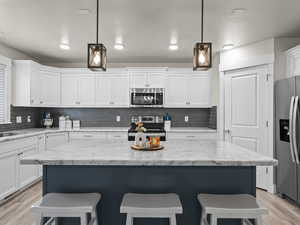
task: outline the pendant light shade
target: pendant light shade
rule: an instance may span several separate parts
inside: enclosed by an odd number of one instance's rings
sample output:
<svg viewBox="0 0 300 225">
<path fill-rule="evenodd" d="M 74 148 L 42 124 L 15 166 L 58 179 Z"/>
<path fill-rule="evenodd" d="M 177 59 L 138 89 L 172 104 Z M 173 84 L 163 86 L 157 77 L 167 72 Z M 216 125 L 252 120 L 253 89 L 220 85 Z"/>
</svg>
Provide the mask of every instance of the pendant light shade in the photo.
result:
<svg viewBox="0 0 300 225">
<path fill-rule="evenodd" d="M 99 0 L 95 0 L 97 1 L 97 12 L 96 31 L 96 43 L 92 43 L 88 44 L 88 68 L 95 71 L 106 71 L 107 61 L 107 55 L 106 46 L 105 48 L 104 44 L 98 43 L 99 25 L 98 23 L 99 19 Z"/>
<path fill-rule="evenodd" d="M 212 64 L 212 51 L 211 53 L 212 47 L 212 43 L 203 43 L 197 42 L 199 43 L 196 43 L 194 48 L 193 63 L 193 69 L 196 70 L 203 70 L 211 68 Z"/>
<path fill-rule="evenodd" d="M 193 70 L 206 70 L 212 67 L 212 43 L 208 42 L 203 42 L 203 38 L 204 18 L 204 0 L 202 0 L 202 12 L 201 17 L 202 15 L 201 26 L 201 42 L 196 43 L 194 47 L 193 58 Z"/>
</svg>

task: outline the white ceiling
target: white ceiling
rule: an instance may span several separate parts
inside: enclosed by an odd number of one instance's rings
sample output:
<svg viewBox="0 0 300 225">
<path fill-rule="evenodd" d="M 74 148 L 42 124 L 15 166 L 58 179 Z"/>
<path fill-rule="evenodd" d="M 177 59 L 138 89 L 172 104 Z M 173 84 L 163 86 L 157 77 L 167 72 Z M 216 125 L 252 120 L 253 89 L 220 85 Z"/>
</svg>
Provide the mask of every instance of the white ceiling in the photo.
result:
<svg viewBox="0 0 300 225">
<path fill-rule="evenodd" d="M 100 0 L 101 9 L 100 16 L 100 41 L 105 44 L 108 50 L 108 61 L 113 62 L 187 62 L 191 60 L 193 44 L 200 40 L 200 0 Z M 0 42 L 13 47 L 37 58 L 42 62 L 82 62 L 86 60 L 87 48 L 87 43 L 95 41 L 95 24 L 96 0 L 0 0 Z M 214 51 L 219 51 L 224 44 L 231 43 L 237 46 L 272 37 L 285 36 L 300 36 L 300 0 L 205 0 L 205 41 L 212 41 Z M 114 42 L 119 39 L 123 40 L 125 47 L 124 51 L 118 51 L 113 48 Z M 168 47 L 173 38 L 179 45 L 179 51 L 169 51 Z M 237 16 L 232 14 L 233 8 L 247 8 L 246 13 Z M 60 42 L 69 42 L 71 49 L 65 52 L 59 48 Z M 92 12 L 86 16 L 78 13 L 78 9 L 88 9 Z"/>
</svg>

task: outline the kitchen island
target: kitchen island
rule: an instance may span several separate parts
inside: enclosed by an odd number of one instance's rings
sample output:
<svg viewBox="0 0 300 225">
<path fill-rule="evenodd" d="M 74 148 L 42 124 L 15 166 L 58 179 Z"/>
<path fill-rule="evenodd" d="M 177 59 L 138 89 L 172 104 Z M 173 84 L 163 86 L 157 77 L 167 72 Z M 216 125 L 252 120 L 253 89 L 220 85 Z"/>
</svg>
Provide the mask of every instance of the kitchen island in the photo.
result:
<svg viewBox="0 0 300 225">
<path fill-rule="evenodd" d="M 276 160 L 261 155 L 230 143 L 213 140 L 181 140 L 162 143 L 166 146 L 164 150 L 153 152 L 142 152 L 131 150 L 129 141 L 116 141 L 106 142 L 99 140 L 73 140 L 72 142 L 56 147 L 40 154 L 28 156 L 22 160 L 22 164 L 43 164 L 43 190 L 44 194 L 52 192 L 78 193 L 89 192 L 101 192 L 103 197 L 98 207 L 99 219 L 101 225 L 125 224 L 125 215 L 120 214 L 120 204 L 123 195 L 128 192 L 143 193 L 176 193 L 180 196 L 183 207 L 183 214 L 177 216 L 178 225 L 199 225 L 201 210 L 196 197 L 198 193 L 218 193 L 222 194 L 245 193 L 255 195 L 256 189 L 256 166 L 273 166 L 277 164 Z M 147 225 L 153 224 L 162 225 L 169 224 L 166 219 L 137 219 L 136 224 Z M 79 220 L 74 219 L 61 219 L 58 224 L 79 224 Z M 239 221 L 223 220 L 219 224 L 239 224 Z"/>
</svg>

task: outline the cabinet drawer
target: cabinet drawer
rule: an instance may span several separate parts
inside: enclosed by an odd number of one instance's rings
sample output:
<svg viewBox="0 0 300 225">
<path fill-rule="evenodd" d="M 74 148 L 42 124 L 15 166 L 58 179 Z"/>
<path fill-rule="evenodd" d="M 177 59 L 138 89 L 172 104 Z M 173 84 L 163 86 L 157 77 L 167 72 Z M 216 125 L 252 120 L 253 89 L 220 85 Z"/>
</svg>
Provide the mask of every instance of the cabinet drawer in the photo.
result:
<svg viewBox="0 0 300 225">
<path fill-rule="evenodd" d="M 21 149 L 27 146 L 34 145 L 38 144 L 37 143 L 37 137 L 30 137 L 28 138 L 24 138 L 11 141 L 7 141 L 7 142 L 0 143 L 0 147 L 1 151 L 0 150 L 0 155 L 4 153 L 5 153 L 17 150 L 17 149 Z"/>
<path fill-rule="evenodd" d="M 216 139 L 217 137 L 217 133 L 211 133 L 199 132 L 179 133 L 181 132 L 177 133 L 177 132 L 175 133 L 167 133 L 167 140 L 181 139 L 194 140 L 199 140 L 204 139 L 202 140 L 209 139 Z"/>
<path fill-rule="evenodd" d="M 108 132 L 107 135 L 107 139 L 110 140 L 127 140 L 127 132 Z"/>
<path fill-rule="evenodd" d="M 81 139 L 105 139 L 106 137 L 106 136 L 105 132 L 70 132 L 69 136 L 70 140 Z"/>
</svg>

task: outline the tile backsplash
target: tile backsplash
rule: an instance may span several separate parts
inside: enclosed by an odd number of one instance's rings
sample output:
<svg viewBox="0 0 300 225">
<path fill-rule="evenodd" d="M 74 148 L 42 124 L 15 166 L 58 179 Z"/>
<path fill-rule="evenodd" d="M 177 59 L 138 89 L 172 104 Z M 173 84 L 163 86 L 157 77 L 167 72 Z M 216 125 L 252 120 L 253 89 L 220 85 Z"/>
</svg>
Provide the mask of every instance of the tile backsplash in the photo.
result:
<svg viewBox="0 0 300 225">
<path fill-rule="evenodd" d="M 217 120 L 216 107 L 199 109 L 187 108 L 46 108 L 24 107 L 15 107 L 11 106 L 11 123 L 9 124 L 0 125 L 0 132 L 18 129 L 35 128 L 42 127 L 42 120 L 44 112 L 50 112 L 54 119 L 54 126 L 58 128 L 58 117 L 62 115 L 69 115 L 73 119 L 81 120 L 81 127 L 129 127 L 131 115 L 165 115 L 167 112 L 172 118 L 172 126 L 177 127 L 205 127 L 216 128 Z M 21 115 L 22 123 L 16 123 L 16 117 Z M 31 122 L 27 122 L 27 118 L 29 115 L 31 119 Z M 117 123 L 117 116 L 120 116 L 120 121 Z M 185 122 L 185 116 L 188 116 L 188 122 Z"/>
</svg>

